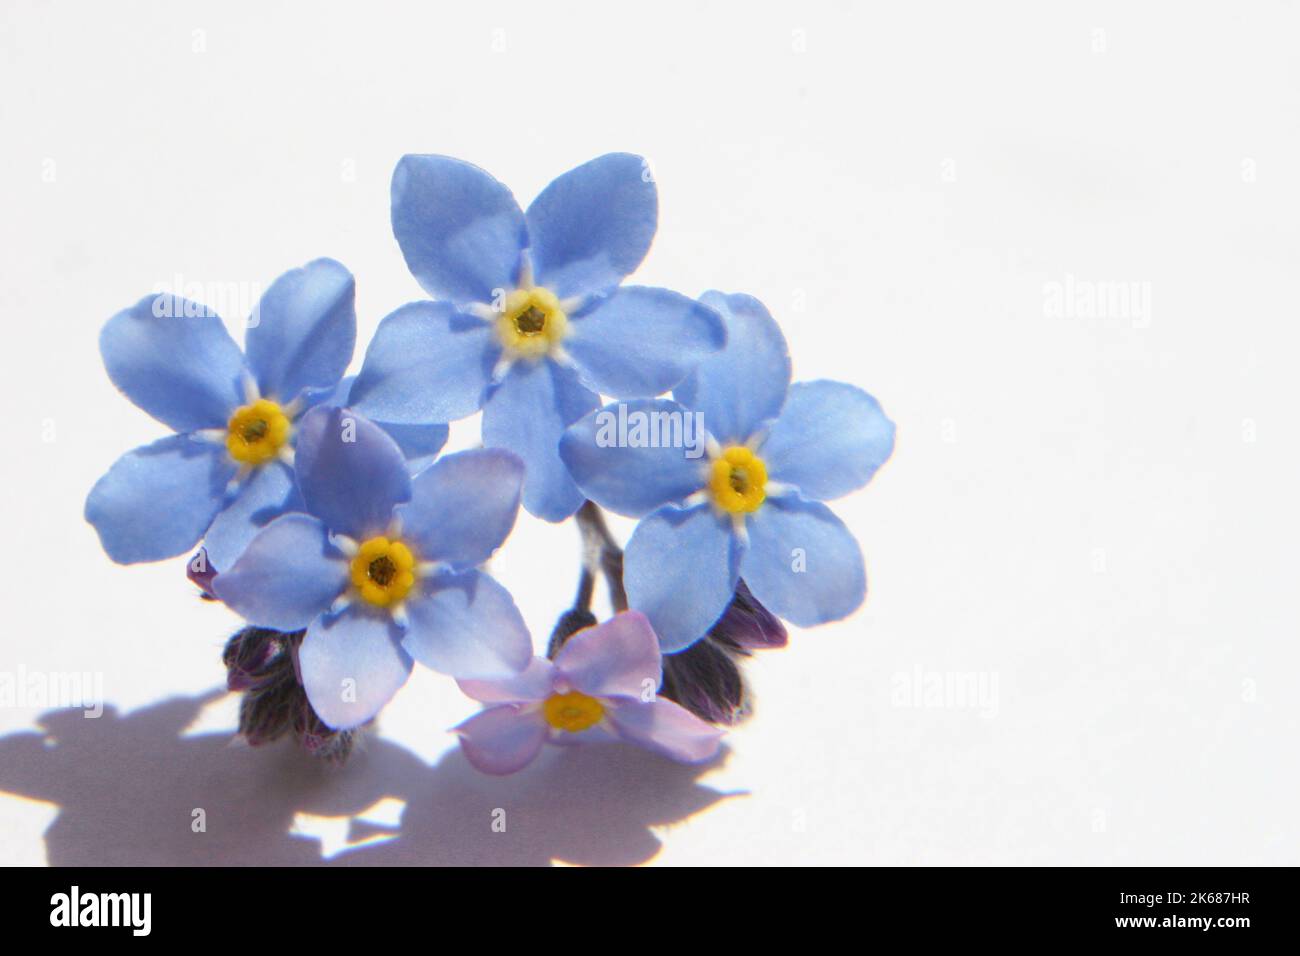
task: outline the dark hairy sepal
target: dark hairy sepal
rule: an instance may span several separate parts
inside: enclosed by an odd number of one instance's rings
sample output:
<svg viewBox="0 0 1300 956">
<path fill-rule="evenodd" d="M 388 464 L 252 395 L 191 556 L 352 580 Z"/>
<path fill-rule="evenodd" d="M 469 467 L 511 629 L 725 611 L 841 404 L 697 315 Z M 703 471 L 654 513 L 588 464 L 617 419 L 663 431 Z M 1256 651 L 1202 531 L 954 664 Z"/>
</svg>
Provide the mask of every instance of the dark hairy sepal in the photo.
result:
<svg viewBox="0 0 1300 956">
<path fill-rule="evenodd" d="M 283 632 L 258 627 L 245 627 L 231 637 L 222 654 L 227 670 L 227 686 L 232 691 L 242 693 L 238 731 L 253 747 L 266 744 L 291 734 L 302 748 L 312 755 L 335 764 L 342 764 L 347 760 L 359 738 L 360 729 L 340 731 L 329 728 L 313 710 L 300 680 L 296 658 L 305 631 Z"/>
</svg>

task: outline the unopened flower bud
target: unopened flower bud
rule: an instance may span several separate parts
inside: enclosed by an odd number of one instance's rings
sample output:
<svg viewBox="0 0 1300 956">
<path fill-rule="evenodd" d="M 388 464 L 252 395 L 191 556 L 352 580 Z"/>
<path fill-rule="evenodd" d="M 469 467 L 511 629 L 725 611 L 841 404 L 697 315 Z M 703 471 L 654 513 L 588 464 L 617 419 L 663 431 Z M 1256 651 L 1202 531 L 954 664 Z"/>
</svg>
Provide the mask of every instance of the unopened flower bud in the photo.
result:
<svg viewBox="0 0 1300 956">
<path fill-rule="evenodd" d="M 574 634 L 587 628 L 595 626 L 598 622 L 596 616 L 588 609 L 575 607 L 565 612 L 559 619 L 553 630 L 548 643 L 547 652 L 547 657 L 552 659 L 568 639 Z"/>
<path fill-rule="evenodd" d="M 742 660 L 755 650 L 784 647 L 789 636 L 782 622 L 763 606 L 741 579 L 728 607 L 703 638 L 681 651 L 663 658 L 664 677 L 660 695 L 676 702 L 705 720 L 730 725 L 738 723 L 752 714 L 752 697 L 741 669 Z"/>
</svg>

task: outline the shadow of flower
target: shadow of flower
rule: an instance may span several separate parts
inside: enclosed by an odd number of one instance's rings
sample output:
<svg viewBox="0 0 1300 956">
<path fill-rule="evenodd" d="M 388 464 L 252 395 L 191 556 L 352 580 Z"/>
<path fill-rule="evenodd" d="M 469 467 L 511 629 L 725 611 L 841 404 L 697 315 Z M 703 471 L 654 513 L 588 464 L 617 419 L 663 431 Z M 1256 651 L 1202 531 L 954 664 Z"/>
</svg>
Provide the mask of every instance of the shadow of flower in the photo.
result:
<svg viewBox="0 0 1300 956">
<path fill-rule="evenodd" d="M 224 732 L 182 736 L 186 728 L 219 693 L 173 698 L 124 714 L 108 706 L 100 718 L 88 720 L 80 709 L 51 711 L 39 717 L 39 730 L 0 737 L 0 791 L 59 805 L 59 814 L 44 836 L 50 865 L 241 865 L 264 866 L 365 865 L 548 865 L 555 861 L 600 865 L 637 864 L 653 858 L 661 845 L 651 828 L 680 822 L 729 796 L 698 783 L 700 775 L 726 758 L 701 766 L 684 766 L 624 745 L 550 748 L 527 770 L 504 779 L 483 775 L 469 766 L 456 746 L 431 767 L 407 749 L 371 734 L 346 767 L 337 770 L 309 758 L 287 742 L 253 749 Z M 333 846 L 303 832 L 302 820 L 332 821 L 342 833 Z M 393 819 L 376 821 L 370 811 L 378 805 L 394 810 Z"/>
</svg>

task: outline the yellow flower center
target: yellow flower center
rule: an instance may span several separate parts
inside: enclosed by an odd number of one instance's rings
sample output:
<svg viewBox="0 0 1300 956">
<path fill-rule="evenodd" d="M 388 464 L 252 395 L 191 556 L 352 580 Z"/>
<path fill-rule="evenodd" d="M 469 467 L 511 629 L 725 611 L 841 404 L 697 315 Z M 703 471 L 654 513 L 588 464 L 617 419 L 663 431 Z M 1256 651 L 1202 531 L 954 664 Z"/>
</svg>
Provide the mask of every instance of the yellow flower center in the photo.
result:
<svg viewBox="0 0 1300 956">
<path fill-rule="evenodd" d="M 374 605 L 386 608 L 398 603 L 405 597 L 415 583 L 416 560 L 408 546 L 401 541 L 379 536 L 368 539 L 362 543 L 351 561 L 351 580 L 363 599 Z"/>
<path fill-rule="evenodd" d="M 539 358 L 545 355 L 561 342 L 567 331 L 567 317 L 554 293 L 542 286 L 524 290 L 515 290 L 506 297 L 503 310 L 497 321 L 498 336 L 506 351 L 514 357 Z"/>
<path fill-rule="evenodd" d="M 241 463 L 256 465 L 275 457 L 289 437 L 291 429 L 290 420 L 276 403 L 267 399 L 260 399 L 250 404 L 238 408 L 229 420 L 226 446 L 230 455 Z"/>
<path fill-rule="evenodd" d="M 593 726 L 601 720 L 604 714 L 604 706 L 597 699 L 576 691 L 571 691 L 566 693 L 552 695 L 543 702 L 543 714 L 547 722 L 554 728 L 572 733 L 583 731 Z"/>
<path fill-rule="evenodd" d="M 755 512 L 763 503 L 766 497 L 767 472 L 765 462 L 745 446 L 733 446 L 725 450 L 722 455 L 712 462 L 708 486 L 713 499 L 720 508 L 731 514 L 742 514 Z"/>
</svg>

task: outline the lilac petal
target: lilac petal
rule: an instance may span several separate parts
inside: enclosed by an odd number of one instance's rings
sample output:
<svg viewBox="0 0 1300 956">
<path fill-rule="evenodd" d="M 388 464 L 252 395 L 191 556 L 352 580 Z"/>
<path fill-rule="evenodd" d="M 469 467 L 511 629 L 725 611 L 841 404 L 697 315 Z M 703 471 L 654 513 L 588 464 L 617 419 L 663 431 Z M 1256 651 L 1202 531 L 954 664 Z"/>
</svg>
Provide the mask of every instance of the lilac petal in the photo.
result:
<svg viewBox="0 0 1300 956">
<path fill-rule="evenodd" d="M 92 488 L 85 504 L 85 518 L 95 527 L 105 552 L 117 563 L 133 563 L 159 560 L 181 554 L 195 545 L 222 506 L 228 484 L 237 472 L 223 446 L 176 434 L 124 454 Z"/>
<path fill-rule="evenodd" d="M 726 346 L 708 357 L 673 391 L 674 398 L 682 404 L 703 414 L 705 427 L 723 445 L 746 442 L 765 421 L 774 417 L 781 411 L 790 382 L 791 364 L 785 339 L 775 321 L 761 302 L 748 295 L 707 292 L 700 300 L 722 315 L 726 324 Z"/>
<path fill-rule="evenodd" d="M 609 289 L 635 270 L 647 254 L 657 226 L 657 189 L 642 157 L 624 153 L 605 154 L 559 176 L 540 193 L 527 210 L 527 226 L 531 246 L 530 255 L 538 283 L 552 289 L 560 298 Z"/>
<path fill-rule="evenodd" d="M 611 727 L 607 721 L 603 721 L 582 731 L 573 732 L 553 730 L 548 737 L 548 742 L 560 746 L 580 746 L 616 742 L 620 739 L 620 735 Z"/>
<path fill-rule="evenodd" d="M 361 371 L 352 387 L 348 404 L 375 421 L 411 424 L 454 421 L 480 410 L 487 398 L 494 368 L 502 351 L 490 322 L 459 312 L 448 302 L 418 302 L 404 305 L 382 320 L 368 348 Z"/>
<path fill-rule="evenodd" d="M 318 518 L 303 514 L 287 514 L 275 519 L 255 536 L 233 566 L 219 573 L 213 583 L 216 596 L 253 625 L 291 632 L 305 627 L 317 616 L 327 610 L 348 585 L 348 561 L 329 541 L 327 528 Z"/>
<path fill-rule="evenodd" d="M 866 582 L 862 555 L 856 540 L 842 522 L 823 504 L 792 495 L 770 500 L 747 520 L 750 543 L 742 561 L 741 572 L 754 595 L 776 615 L 803 628 L 844 618 L 858 608 L 865 598 Z"/>
<path fill-rule="evenodd" d="M 452 730 L 459 735 L 460 743 L 467 759 L 477 769 L 488 774 L 503 775 L 513 773 L 528 765 L 539 753 L 547 737 L 547 726 L 539 712 L 524 712 L 515 704 L 504 704 L 489 708 L 473 716 Z"/>
<path fill-rule="evenodd" d="M 462 692 L 471 698 L 487 704 L 528 702 L 543 700 L 551 694 L 556 673 L 554 663 L 542 657 L 534 657 L 521 673 L 497 680 L 484 680 L 464 679 L 456 681 Z"/>
<path fill-rule="evenodd" d="M 308 388 L 329 388 L 339 381 L 351 360 L 356 338 L 355 282 L 350 272 L 337 261 L 323 257 L 282 275 L 267 289 L 249 323 L 245 337 L 248 363 L 255 374 L 261 395 L 286 403 Z"/>
<path fill-rule="evenodd" d="M 409 621 L 403 645 L 408 653 L 427 667 L 458 678 L 501 679 L 522 672 L 532 658 L 532 643 L 526 624 L 507 590 L 489 576 L 479 571 L 469 571 L 458 574 L 442 574 L 423 584 L 420 596 L 406 601 L 406 611 Z"/>
<path fill-rule="evenodd" d="M 299 659 L 304 687 L 314 710 L 327 725 L 334 729 L 350 729 L 366 723 L 375 716 L 408 679 L 413 663 L 399 644 L 400 632 L 387 612 L 354 604 L 333 618 L 319 617 L 309 626 L 299 651 Z"/>
<path fill-rule="evenodd" d="M 684 510 L 668 505 L 651 514 L 639 524 L 628 543 L 624 558 L 624 581 L 631 607 L 644 613 L 657 633 L 663 653 L 678 651 L 702 637 L 723 612 L 732 598 L 739 574 L 740 553 L 728 523 L 714 515 L 709 505 Z"/>
<path fill-rule="evenodd" d="M 609 721 L 624 738 L 680 762 L 695 763 L 706 761 L 716 755 L 719 749 L 723 731 L 705 722 L 674 702 L 661 698 L 650 702 L 619 700 L 606 711 Z"/>
<path fill-rule="evenodd" d="M 619 696 L 651 700 L 662 681 L 661 656 L 658 640 L 646 617 L 635 610 L 617 614 L 603 624 L 575 633 L 563 646 L 554 659 L 555 666 L 575 689 L 592 696 Z"/>
<path fill-rule="evenodd" d="M 459 569 L 477 566 L 487 560 L 506 538 L 516 521 L 524 476 L 524 464 L 516 455 L 502 449 L 474 449 L 447 456 L 435 462 L 413 479 L 411 500 L 397 509 L 403 536 L 413 547 L 421 560 L 446 562 Z"/>
<path fill-rule="evenodd" d="M 393 231 L 412 274 L 431 297 L 459 303 L 492 302 L 495 289 L 510 289 L 516 285 L 522 250 L 528 241 L 524 215 L 509 190 L 485 171 L 469 163 L 448 157 L 433 155 L 405 155 L 394 170 L 391 191 Z"/>
<path fill-rule="evenodd" d="M 109 378 L 133 403 L 180 433 L 227 426 L 230 415 L 243 401 L 244 356 L 217 315 L 200 305 L 170 294 L 150 295 L 107 320 L 100 337 L 100 349 Z"/>
<path fill-rule="evenodd" d="M 319 406 L 304 414 L 297 425 L 296 469 L 300 490 L 307 510 L 323 520 L 330 530 L 363 539 L 386 532 L 396 506 L 410 498 L 411 482 L 405 459 L 397 443 L 377 425 L 352 410 Z"/>
</svg>

